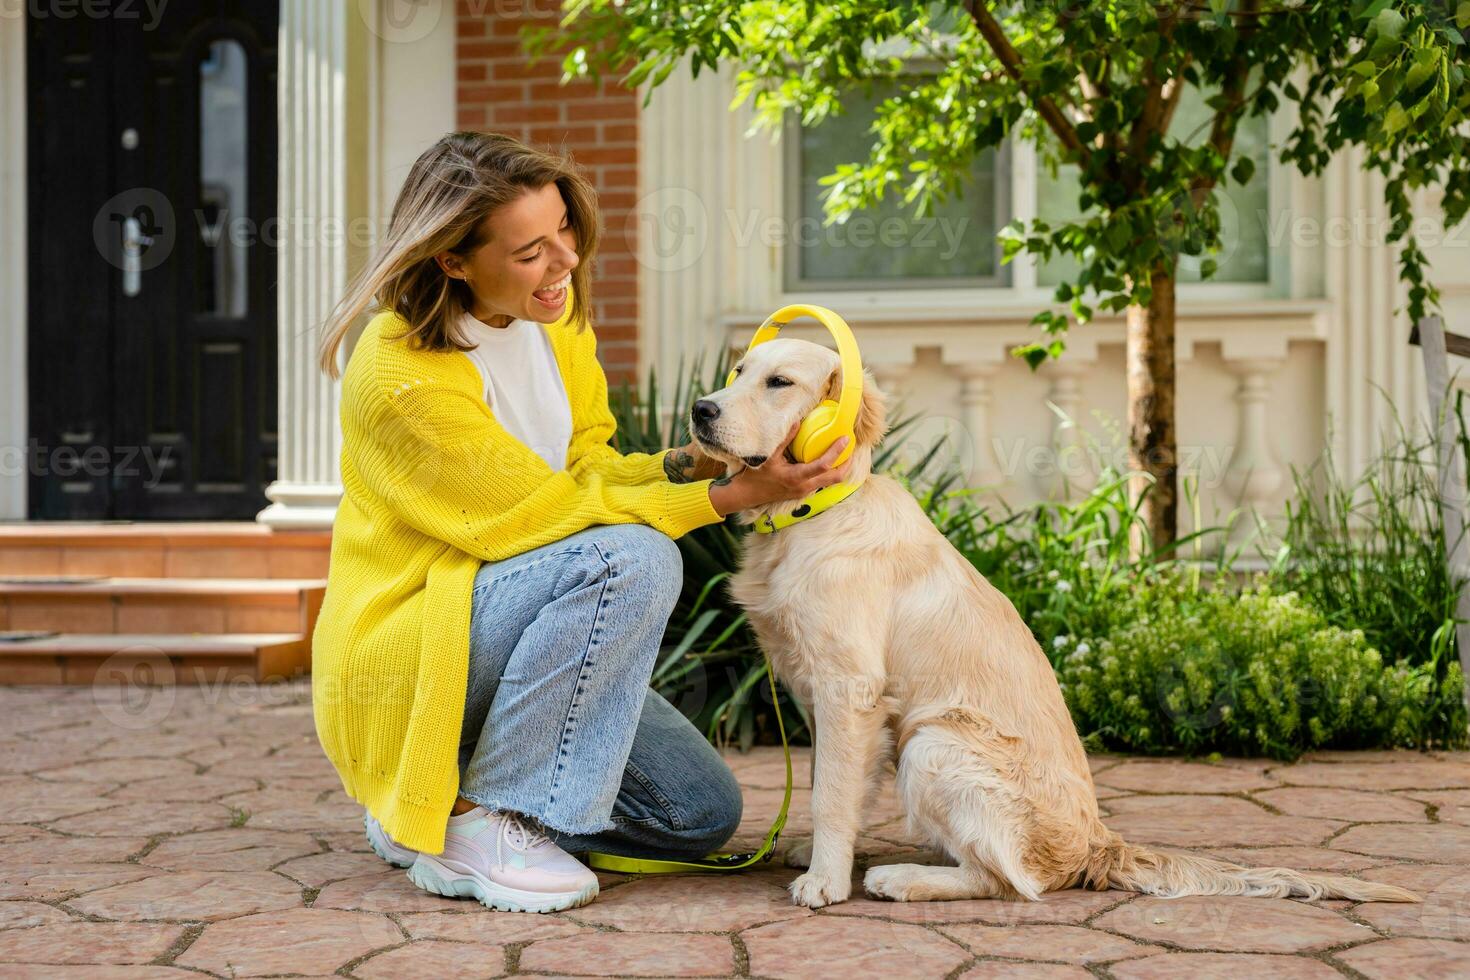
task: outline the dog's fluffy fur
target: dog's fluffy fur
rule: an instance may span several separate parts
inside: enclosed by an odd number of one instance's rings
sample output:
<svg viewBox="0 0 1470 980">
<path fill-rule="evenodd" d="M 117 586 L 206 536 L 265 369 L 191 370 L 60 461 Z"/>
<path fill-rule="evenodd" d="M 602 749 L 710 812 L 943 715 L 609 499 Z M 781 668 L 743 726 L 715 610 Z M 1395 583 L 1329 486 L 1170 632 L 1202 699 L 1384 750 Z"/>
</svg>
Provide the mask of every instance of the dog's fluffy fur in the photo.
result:
<svg viewBox="0 0 1470 980">
<path fill-rule="evenodd" d="M 910 830 L 942 850 L 948 865 L 898 864 L 868 868 L 863 885 L 872 896 L 904 901 L 1013 897 L 1035 900 L 1044 892 L 1078 886 L 1125 889 L 1166 896 L 1201 895 L 1293 896 L 1371 901 L 1418 901 L 1401 888 L 1340 876 L 1241 866 L 1187 854 L 1161 852 L 1127 843 L 1101 823 L 1088 764 L 1049 662 L 1012 604 L 951 546 L 907 491 L 889 477 L 871 474 L 872 452 L 886 431 L 885 398 L 866 371 L 850 479 L 867 478 L 861 489 L 831 510 L 775 533 L 747 535 L 742 567 L 729 586 L 787 688 L 809 708 L 815 724 L 813 838 L 788 849 L 787 862 L 809 868 L 789 886 L 796 903 L 815 908 L 849 898 L 855 845 L 869 789 L 892 759 Z M 693 424 L 694 437 L 706 453 L 727 463 L 730 474 L 769 458 L 793 423 L 826 397 L 837 398 L 840 369 L 835 352 L 817 344 L 779 337 L 748 352 L 732 385 L 708 396 L 720 413 Z M 738 514 L 746 524 L 762 513 L 790 512 L 796 500 Z"/>
</svg>

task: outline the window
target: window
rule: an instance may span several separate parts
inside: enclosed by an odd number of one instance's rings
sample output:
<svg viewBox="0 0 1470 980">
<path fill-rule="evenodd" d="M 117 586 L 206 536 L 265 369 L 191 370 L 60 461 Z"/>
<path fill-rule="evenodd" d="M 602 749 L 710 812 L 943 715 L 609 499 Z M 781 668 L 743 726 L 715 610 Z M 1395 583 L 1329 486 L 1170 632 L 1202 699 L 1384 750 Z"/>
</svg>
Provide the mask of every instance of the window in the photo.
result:
<svg viewBox="0 0 1470 980">
<path fill-rule="evenodd" d="M 196 270 L 196 301 L 200 313 L 237 318 L 246 316 L 247 254 L 231 232 L 248 212 L 247 201 L 247 56 L 239 40 L 213 40 L 199 63 L 199 126 L 200 260 Z"/>
<path fill-rule="evenodd" d="M 1179 256 L 1179 282 L 1200 282 L 1200 262 L 1213 257 L 1218 267 L 1210 282 L 1241 283 L 1264 283 L 1269 281 L 1269 117 L 1247 115 L 1238 125 L 1231 161 L 1243 156 L 1251 158 L 1256 167 L 1249 183 L 1242 185 L 1228 174 L 1216 193 L 1220 215 L 1222 248 L 1215 256 Z M 1079 184 L 1075 167 L 1061 166 L 1055 179 L 1044 171 L 1037 176 L 1037 217 L 1054 225 L 1076 218 Z M 1211 112 L 1198 89 L 1191 87 L 1184 91 L 1170 131 L 1177 138 L 1196 146 L 1208 137 Z M 1078 263 L 1069 256 L 1058 257 L 1038 268 L 1038 284 L 1051 287 L 1075 274 Z"/>
<path fill-rule="evenodd" d="M 879 206 L 853 214 L 846 222 L 825 227 L 822 197 L 828 189 L 818 182 L 841 164 L 867 161 L 873 137 L 868 131 L 878 106 L 903 83 L 874 84 L 871 97 L 856 91 L 843 102 L 845 111 L 807 129 L 794 119 L 786 129 L 786 210 L 787 220 L 785 287 L 789 290 L 812 289 L 920 288 L 1003 285 L 1008 281 L 995 238 L 1009 211 L 1009 184 L 1005 155 L 988 149 L 975 157 L 969 180 L 962 184 L 961 193 L 934 203 L 930 217 L 915 218 L 913 203 L 905 203 L 892 185 Z"/>
</svg>

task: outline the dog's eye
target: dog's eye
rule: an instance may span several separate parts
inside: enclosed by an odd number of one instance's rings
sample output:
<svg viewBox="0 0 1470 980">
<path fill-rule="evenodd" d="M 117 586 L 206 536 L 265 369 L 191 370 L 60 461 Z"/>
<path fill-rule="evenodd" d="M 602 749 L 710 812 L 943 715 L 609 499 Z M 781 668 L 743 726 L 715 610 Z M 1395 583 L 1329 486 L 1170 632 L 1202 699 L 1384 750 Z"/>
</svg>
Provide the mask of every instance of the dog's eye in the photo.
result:
<svg viewBox="0 0 1470 980">
<path fill-rule="evenodd" d="M 793 384 L 791 380 L 778 376 L 772 376 L 767 379 L 767 386 L 771 388 L 777 388 L 789 386 Z"/>
</svg>

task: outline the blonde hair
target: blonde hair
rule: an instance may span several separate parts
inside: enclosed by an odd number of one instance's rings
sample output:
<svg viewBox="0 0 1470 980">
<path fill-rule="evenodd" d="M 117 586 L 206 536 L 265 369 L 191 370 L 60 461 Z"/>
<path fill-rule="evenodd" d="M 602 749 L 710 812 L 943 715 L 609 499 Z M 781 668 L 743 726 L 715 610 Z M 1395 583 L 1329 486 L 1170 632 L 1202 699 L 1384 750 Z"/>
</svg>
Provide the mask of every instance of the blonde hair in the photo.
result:
<svg viewBox="0 0 1470 980">
<path fill-rule="evenodd" d="M 443 351 L 470 349 L 459 339 L 453 323 L 472 306 L 472 292 L 463 281 L 445 275 L 433 256 L 445 250 L 466 256 L 485 243 L 481 236 L 485 216 L 525 194 L 555 182 L 565 202 L 580 261 L 571 274 L 570 319 L 581 330 L 590 325 L 590 269 L 598 246 L 600 218 L 595 189 L 568 157 L 540 151 L 506 135 L 465 131 L 446 134 L 416 159 L 395 202 L 386 236 L 326 320 L 319 358 L 321 369 L 332 377 L 339 376 L 338 352 L 360 315 L 371 306 L 399 313 L 409 325 L 404 337 L 423 349 Z"/>
</svg>

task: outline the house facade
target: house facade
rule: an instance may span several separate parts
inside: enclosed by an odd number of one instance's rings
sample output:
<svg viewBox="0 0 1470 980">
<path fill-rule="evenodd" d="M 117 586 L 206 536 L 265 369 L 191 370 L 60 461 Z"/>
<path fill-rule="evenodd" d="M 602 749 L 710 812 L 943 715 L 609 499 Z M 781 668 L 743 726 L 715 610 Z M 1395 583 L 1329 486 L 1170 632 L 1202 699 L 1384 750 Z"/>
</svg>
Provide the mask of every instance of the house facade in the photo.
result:
<svg viewBox="0 0 1470 980">
<path fill-rule="evenodd" d="M 671 75 L 646 106 L 610 79 L 561 87 L 556 59 L 529 65 L 515 37 L 525 22 L 555 24 L 555 4 L 488 0 L 286 0 L 153 7 L 121 2 L 80 7 L 59 0 L 0 9 L 0 322 L 0 517 L 8 520 L 257 521 L 278 529 L 329 528 L 338 498 L 337 386 L 315 368 L 316 329 L 381 230 L 409 164 L 433 140 L 453 128 L 491 129 L 570 151 L 598 186 L 606 224 L 595 280 L 598 345 L 611 380 L 676 377 L 682 363 L 743 343 L 769 312 L 794 301 L 830 306 L 853 326 L 877 380 L 921 416 L 915 439 L 947 438 L 945 459 L 1013 503 L 1076 492 L 1115 450 L 1125 411 L 1122 320 L 1105 317 L 1072 331 L 1064 357 L 1033 372 L 1008 352 L 1036 335 L 1028 323 L 1065 269 L 998 261 L 993 232 L 1012 218 L 1066 215 L 1068 186 L 1046 174 L 1024 144 L 979 160 L 965 194 L 922 221 L 896 205 L 842 226 L 822 227 L 818 177 L 860 152 L 864 106 L 817 127 L 750 136 L 750 106 L 734 109 L 731 72 Z M 1330 447 L 1343 473 L 1357 472 L 1379 448 L 1392 415 L 1425 411 L 1419 352 L 1410 346 L 1380 178 L 1346 152 L 1317 180 L 1271 162 L 1268 147 L 1291 127 L 1287 116 L 1254 121 L 1242 140 L 1259 161 L 1252 184 L 1232 190 L 1224 208 L 1229 240 L 1217 279 L 1180 286 L 1178 429 L 1182 464 L 1207 522 L 1241 506 L 1279 513 L 1293 466 L 1307 466 Z M 1433 194 L 1417 202 L 1450 328 L 1470 333 L 1470 230 L 1439 228 Z M 789 332 L 821 339 L 809 320 Z"/>
</svg>

